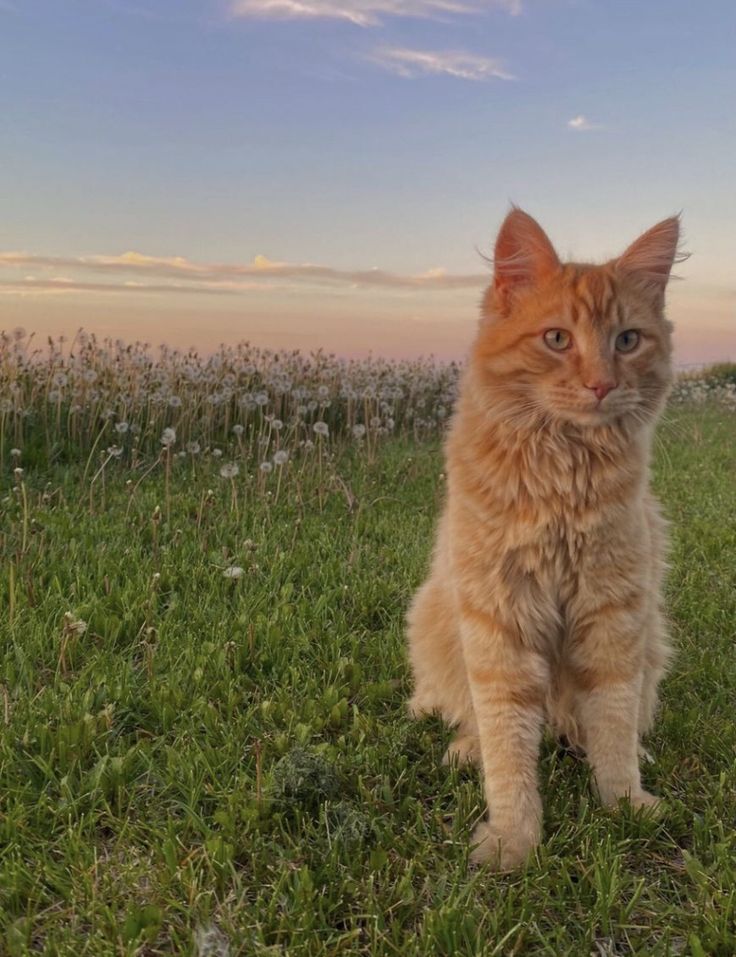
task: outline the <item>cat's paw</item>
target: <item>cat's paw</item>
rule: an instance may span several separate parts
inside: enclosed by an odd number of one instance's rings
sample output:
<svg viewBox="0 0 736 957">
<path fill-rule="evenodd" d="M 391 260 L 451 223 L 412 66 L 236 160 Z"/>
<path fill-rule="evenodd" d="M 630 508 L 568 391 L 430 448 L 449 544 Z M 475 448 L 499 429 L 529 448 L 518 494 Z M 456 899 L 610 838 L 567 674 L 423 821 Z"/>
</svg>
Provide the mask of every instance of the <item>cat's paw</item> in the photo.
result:
<svg viewBox="0 0 736 957">
<path fill-rule="evenodd" d="M 663 812 L 665 807 L 663 799 L 642 789 L 628 798 L 632 808 L 636 810 L 642 810 L 643 813 L 655 817 L 659 817 Z"/>
<path fill-rule="evenodd" d="M 496 871 L 503 872 L 511 871 L 521 867 L 539 842 L 537 837 L 518 833 L 507 833 L 495 828 L 488 822 L 482 822 L 476 826 L 471 839 L 472 848 L 470 858 L 472 864 L 485 865 Z"/>
<path fill-rule="evenodd" d="M 471 735 L 459 735 L 453 738 L 444 754 L 442 761 L 443 765 L 450 765 L 456 763 L 460 766 L 472 764 L 473 765 L 479 766 L 481 762 L 480 747 L 478 738 Z"/>
<path fill-rule="evenodd" d="M 409 717 L 413 719 L 418 720 L 430 714 L 431 712 L 421 700 L 417 694 L 414 694 L 406 703 L 406 707 Z"/>
<path fill-rule="evenodd" d="M 614 811 L 628 804 L 633 810 L 640 811 L 647 816 L 658 817 L 663 813 L 665 807 L 663 799 L 640 788 L 639 790 L 631 794 L 627 793 L 619 796 L 610 796 L 608 800 L 602 802 Z"/>
</svg>

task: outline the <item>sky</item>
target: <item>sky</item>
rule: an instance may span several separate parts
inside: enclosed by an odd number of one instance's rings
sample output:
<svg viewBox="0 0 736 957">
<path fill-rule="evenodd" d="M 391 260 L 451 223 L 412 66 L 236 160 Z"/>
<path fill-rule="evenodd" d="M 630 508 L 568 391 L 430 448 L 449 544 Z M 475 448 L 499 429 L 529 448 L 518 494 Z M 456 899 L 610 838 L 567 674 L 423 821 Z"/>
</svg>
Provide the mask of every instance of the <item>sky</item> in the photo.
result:
<svg viewBox="0 0 736 957">
<path fill-rule="evenodd" d="M 462 357 L 472 339 L 496 230 L 513 201 L 543 223 L 562 258 L 602 261 L 621 252 L 641 231 L 680 210 L 689 258 L 670 287 L 668 311 L 676 326 L 676 360 L 683 364 L 736 358 L 736 56 L 736 3 L 724 0 L 373 0 L 0 0 L 0 328 L 71 337 L 79 326 L 103 336 L 209 349 L 224 341 L 362 355 Z"/>
</svg>

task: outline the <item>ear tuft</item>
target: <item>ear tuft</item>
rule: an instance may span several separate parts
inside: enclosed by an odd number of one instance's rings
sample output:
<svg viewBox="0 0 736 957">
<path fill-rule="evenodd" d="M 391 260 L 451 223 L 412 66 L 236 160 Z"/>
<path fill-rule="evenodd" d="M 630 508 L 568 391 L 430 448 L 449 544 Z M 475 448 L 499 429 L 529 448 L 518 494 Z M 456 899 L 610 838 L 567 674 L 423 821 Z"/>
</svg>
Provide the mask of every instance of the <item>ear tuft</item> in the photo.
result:
<svg viewBox="0 0 736 957">
<path fill-rule="evenodd" d="M 503 304 L 507 303 L 510 296 L 523 289 L 532 286 L 560 267 L 560 261 L 548 237 L 540 225 L 530 216 L 518 207 L 514 207 L 505 219 L 499 231 L 495 246 L 494 257 L 494 288 Z"/>
<path fill-rule="evenodd" d="M 678 254 L 678 245 L 680 234 L 680 221 L 678 215 L 662 221 L 644 233 L 630 245 L 622 255 L 615 261 L 616 267 L 638 281 L 642 285 L 659 297 L 663 296 L 674 263 L 688 258 L 686 254 Z"/>
</svg>

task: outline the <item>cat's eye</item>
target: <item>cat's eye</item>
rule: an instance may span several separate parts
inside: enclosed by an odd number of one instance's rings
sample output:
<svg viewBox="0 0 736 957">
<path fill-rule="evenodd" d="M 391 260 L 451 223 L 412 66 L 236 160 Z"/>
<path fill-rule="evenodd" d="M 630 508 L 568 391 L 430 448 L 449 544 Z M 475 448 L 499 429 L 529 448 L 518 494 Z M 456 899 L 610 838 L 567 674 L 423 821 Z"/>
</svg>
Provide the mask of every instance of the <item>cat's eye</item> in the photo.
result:
<svg viewBox="0 0 736 957">
<path fill-rule="evenodd" d="M 572 336 L 567 331 L 560 329 L 550 329 L 545 332 L 543 337 L 547 346 L 555 351 L 565 351 L 572 345 Z"/>
<path fill-rule="evenodd" d="M 640 334 L 635 330 L 626 330 L 618 335 L 615 342 L 616 350 L 624 353 L 634 351 L 640 340 Z"/>
</svg>

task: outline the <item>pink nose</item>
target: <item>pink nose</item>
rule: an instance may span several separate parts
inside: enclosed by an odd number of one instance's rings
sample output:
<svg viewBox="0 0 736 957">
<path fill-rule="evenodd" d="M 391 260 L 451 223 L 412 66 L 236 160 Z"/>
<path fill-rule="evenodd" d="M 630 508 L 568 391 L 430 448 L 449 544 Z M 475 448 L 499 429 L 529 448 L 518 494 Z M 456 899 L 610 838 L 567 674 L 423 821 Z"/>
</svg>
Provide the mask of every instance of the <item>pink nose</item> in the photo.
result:
<svg viewBox="0 0 736 957">
<path fill-rule="evenodd" d="M 617 387 L 617 383 L 610 381 L 599 381 L 591 384 L 586 384 L 586 388 L 587 388 L 594 392 L 599 401 L 603 400 L 607 394 Z"/>
</svg>

